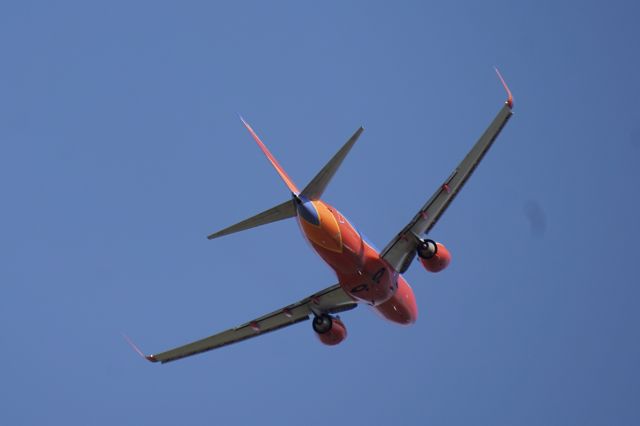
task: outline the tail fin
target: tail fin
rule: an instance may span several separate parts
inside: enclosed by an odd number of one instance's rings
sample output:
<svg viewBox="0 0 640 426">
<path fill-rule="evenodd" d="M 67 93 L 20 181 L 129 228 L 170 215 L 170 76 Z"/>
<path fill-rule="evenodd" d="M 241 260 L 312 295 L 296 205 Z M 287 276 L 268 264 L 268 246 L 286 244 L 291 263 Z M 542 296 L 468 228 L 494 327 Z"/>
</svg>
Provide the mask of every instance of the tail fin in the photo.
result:
<svg viewBox="0 0 640 426">
<path fill-rule="evenodd" d="M 296 216 L 297 212 L 295 200 L 299 200 L 299 196 L 312 200 L 317 199 L 322 195 L 326 187 L 350 150 L 357 140 L 364 129 L 360 127 L 344 145 L 323 168 L 314 178 L 301 193 L 292 181 L 247 122 L 241 117 L 242 122 L 258 144 L 285 183 L 293 194 L 293 198 L 254 216 L 210 235 L 207 238 L 211 240 L 216 238 L 273 222 Z"/>
<path fill-rule="evenodd" d="M 287 201 L 250 218 L 212 234 L 207 237 L 210 240 L 215 238 L 234 233 L 262 225 L 296 216 L 296 208 L 293 200 L 287 200 Z"/>
<path fill-rule="evenodd" d="M 211 240 L 226 235 L 238 232 L 255 227 L 296 216 L 297 212 L 293 199 L 291 199 L 238 223 L 207 236 Z M 263 152 L 267 157 L 280 176 L 294 196 L 294 198 L 298 196 L 299 190 L 275 158 L 263 143 L 249 124 L 240 116 L 242 123 L 250 133 Z"/>
<path fill-rule="evenodd" d="M 299 195 L 299 190 L 275 158 L 263 143 L 255 132 L 249 124 L 240 116 L 241 121 L 250 133 L 263 152 L 269 160 L 289 189 L 294 195 Z"/>
<path fill-rule="evenodd" d="M 343 146 L 332 158 L 304 189 L 300 195 L 311 200 L 319 199 L 322 195 L 328 184 L 340 166 L 352 147 L 358 139 L 365 128 L 360 127 Z"/>
</svg>

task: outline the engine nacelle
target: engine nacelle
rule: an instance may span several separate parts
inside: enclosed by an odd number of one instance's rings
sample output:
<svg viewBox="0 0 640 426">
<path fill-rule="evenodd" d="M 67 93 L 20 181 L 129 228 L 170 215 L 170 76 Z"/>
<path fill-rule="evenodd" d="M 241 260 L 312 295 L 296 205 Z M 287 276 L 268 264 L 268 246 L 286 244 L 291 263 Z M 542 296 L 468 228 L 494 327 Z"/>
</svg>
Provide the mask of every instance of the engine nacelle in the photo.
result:
<svg viewBox="0 0 640 426">
<path fill-rule="evenodd" d="M 448 266 L 451 261 L 451 254 L 443 244 L 430 240 L 424 240 L 419 245 L 417 251 L 420 261 L 424 268 L 429 271 L 434 273 L 442 271 Z"/>
<path fill-rule="evenodd" d="M 347 330 L 345 325 L 339 318 L 324 314 L 323 315 L 317 316 L 313 319 L 313 328 L 320 341 L 326 345 L 332 346 L 340 343 L 347 338 Z"/>
</svg>

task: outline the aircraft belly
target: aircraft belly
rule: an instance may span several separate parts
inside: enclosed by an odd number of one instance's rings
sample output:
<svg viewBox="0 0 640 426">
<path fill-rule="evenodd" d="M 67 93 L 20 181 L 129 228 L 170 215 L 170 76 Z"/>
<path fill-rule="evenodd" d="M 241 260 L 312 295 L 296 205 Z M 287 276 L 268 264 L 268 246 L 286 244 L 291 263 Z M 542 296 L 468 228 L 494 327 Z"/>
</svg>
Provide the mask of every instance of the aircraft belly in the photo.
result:
<svg viewBox="0 0 640 426">
<path fill-rule="evenodd" d="M 341 285 L 351 296 L 371 305 L 378 305 L 390 299 L 396 291 L 397 285 L 397 273 L 381 258 L 376 250 L 364 243 L 363 260 L 361 266 L 347 273 L 343 273 L 336 271 Z"/>
<path fill-rule="evenodd" d="M 417 320 L 418 314 L 417 305 L 413 291 L 409 285 L 400 274 L 397 279 L 397 289 L 391 298 L 381 304 L 374 307 L 375 310 L 387 320 L 403 325 L 408 325 L 413 324 Z"/>
<path fill-rule="evenodd" d="M 299 224 L 304 235 L 318 254 L 336 273 L 342 287 L 353 297 L 371 305 L 378 305 L 390 299 L 396 291 L 398 274 L 385 260 L 380 257 L 378 251 L 365 242 L 356 229 L 336 210 L 330 206 L 318 201 L 313 201 L 311 207 L 317 214 L 318 219 L 316 223 L 306 220 L 303 215 L 298 216 Z"/>
</svg>

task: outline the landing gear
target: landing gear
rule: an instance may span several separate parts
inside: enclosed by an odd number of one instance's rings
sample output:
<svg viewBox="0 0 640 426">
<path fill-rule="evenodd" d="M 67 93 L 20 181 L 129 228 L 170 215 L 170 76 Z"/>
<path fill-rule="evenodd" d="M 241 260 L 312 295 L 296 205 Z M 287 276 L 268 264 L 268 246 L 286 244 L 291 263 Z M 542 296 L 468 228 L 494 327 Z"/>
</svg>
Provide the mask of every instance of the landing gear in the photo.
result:
<svg viewBox="0 0 640 426">
<path fill-rule="evenodd" d="M 312 326 L 314 331 L 319 334 L 324 334 L 331 331 L 333 324 L 333 320 L 331 316 L 326 314 L 320 314 L 322 315 L 315 316 L 312 322 Z"/>
<path fill-rule="evenodd" d="M 434 240 L 426 239 L 420 241 L 417 247 L 417 253 L 420 258 L 425 259 L 429 259 L 436 255 L 438 251 L 438 247 Z"/>
</svg>

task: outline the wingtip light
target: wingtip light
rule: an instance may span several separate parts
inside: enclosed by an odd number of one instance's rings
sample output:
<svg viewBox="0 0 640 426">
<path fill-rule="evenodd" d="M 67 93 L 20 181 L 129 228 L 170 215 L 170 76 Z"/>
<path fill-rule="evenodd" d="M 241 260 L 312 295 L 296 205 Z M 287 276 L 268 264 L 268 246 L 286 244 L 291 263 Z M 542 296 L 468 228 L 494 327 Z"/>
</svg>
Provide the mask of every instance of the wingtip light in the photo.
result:
<svg viewBox="0 0 640 426">
<path fill-rule="evenodd" d="M 510 106 L 508 107 L 513 108 L 513 96 L 509 88 L 499 70 L 497 67 L 494 67 L 498 77 L 507 93 L 508 97 L 506 103 Z"/>
<path fill-rule="evenodd" d="M 158 361 L 155 357 L 154 355 L 145 355 L 129 337 L 123 333 L 122 335 L 126 342 L 131 346 L 133 350 L 143 358 L 151 362 L 156 362 Z"/>
</svg>

